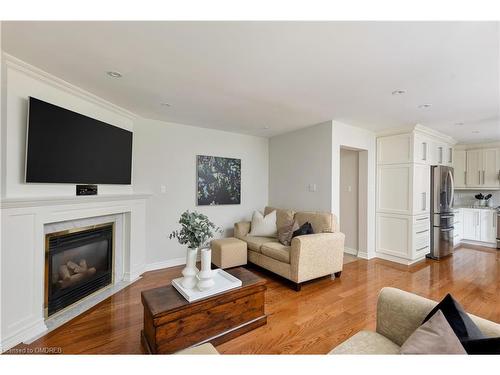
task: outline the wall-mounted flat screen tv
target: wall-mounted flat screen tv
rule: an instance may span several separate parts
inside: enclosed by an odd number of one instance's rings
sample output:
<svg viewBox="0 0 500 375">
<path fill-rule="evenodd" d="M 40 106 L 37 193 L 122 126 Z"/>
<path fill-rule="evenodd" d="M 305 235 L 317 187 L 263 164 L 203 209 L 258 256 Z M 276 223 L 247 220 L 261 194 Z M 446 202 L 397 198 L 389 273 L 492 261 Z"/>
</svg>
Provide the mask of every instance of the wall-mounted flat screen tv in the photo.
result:
<svg viewBox="0 0 500 375">
<path fill-rule="evenodd" d="M 29 101 L 28 123 L 26 151 L 26 166 L 25 179 L 27 183 L 124 184 L 131 184 L 132 152 L 132 132 L 34 98 L 30 96 Z"/>
</svg>

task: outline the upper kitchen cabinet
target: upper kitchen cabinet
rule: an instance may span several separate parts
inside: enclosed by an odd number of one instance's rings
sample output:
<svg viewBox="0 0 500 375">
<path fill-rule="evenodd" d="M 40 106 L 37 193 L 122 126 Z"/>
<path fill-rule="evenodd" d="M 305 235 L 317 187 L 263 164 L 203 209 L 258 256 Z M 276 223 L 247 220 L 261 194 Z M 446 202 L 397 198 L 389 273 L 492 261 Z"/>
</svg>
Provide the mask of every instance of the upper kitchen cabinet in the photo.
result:
<svg viewBox="0 0 500 375">
<path fill-rule="evenodd" d="M 466 172 L 467 168 L 466 163 L 466 150 L 454 150 L 453 164 L 454 170 L 454 176 L 455 188 L 466 188 Z"/>
<path fill-rule="evenodd" d="M 490 188 L 500 188 L 500 148 L 492 148 L 490 149 L 483 149 L 482 152 L 482 183 L 483 187 Z"/>
<path fill-rule="evenodd" d="M 451 166 L 453 158 L 453 146 L 455 142 L 452 138 L 420 125 L 416 125 L 412 130 L 402 134 L 379 135 L 377 139 L 377 164 L 382 165 L 393 164 L 416 163 L 430 165 L 444 165 Z"/>
<path fill-rule="evenodd" d="M 452 145 L 438 140 L 433 140 L 430 144 L 429 160 L 429 164 L 434 165 L 439 165 L 450 166 L 452 165 L 453 151 Z"/>
<path fill-rule="evenodd" d="M 455 184 L 456 188 L 491 189 L 500 189 L 500 147 L 477 148 L 478 146 L 474 145 L 475 149 L 467 149 L 467 146 L 460 146 L 460 148 L 454 150 L 455 155 L 453 163 L 455 178 Z"/>
<path fill-rule="evenodd" d="M 481 185 L 482 169 L 482 157 L 481 150 L 471 150 L 466 152 L 466 187 L 478 187 Z"/>
<path fill-rule="evenodd" d="M 400 134 L 381 137 L 377 138 L 377 164 L 393 164 L 408 163 L 412 162 L 413 146 L 413 138 L 411 133 L 404 134 Z"/>
</svg>

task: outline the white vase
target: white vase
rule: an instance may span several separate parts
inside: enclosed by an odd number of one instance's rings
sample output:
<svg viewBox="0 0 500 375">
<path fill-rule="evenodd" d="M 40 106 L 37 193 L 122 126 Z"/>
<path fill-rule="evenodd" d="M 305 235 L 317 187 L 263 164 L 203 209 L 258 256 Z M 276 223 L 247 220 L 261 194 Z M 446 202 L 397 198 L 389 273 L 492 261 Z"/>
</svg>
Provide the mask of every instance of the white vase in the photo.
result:
<svg viewBox="0 0 500 375">
<path fill-rule="evenodd" d="M 198 280 L 197 287 L 200 291 L 205 291 L 211 289 L 215 283 L 212 277 L 213 272 L 211 269 L 211 248 L 204 248 L 200 250 L 201 264 L 201 270 L 197 276 Z"/>
<path fill-rule="evenodd" d="M 196 261 L 197 257 L 198 249 L 192 249 L 188 248 L 187 250 L 186 263 L 186 267 L 182 271 L 183 279 L 182 277 L 181 284 L 185 289 L 192 289 L 196 286 L 197 282 L 197 275 L 199 271 L 196 267 Z"/>
</svg>

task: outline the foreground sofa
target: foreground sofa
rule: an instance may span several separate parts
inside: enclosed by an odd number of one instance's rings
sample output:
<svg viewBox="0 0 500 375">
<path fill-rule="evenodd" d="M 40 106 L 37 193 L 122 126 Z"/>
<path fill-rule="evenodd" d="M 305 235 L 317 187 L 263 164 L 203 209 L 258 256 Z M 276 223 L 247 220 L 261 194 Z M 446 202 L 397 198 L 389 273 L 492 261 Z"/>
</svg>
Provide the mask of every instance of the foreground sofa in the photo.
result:
<svg viewBox="0 0 500 375">
<path fill-rule="evenodd" d="M 335 216 L 331 213 L 309 212 L 296 212 L 291 210 L 266 207 L 264 212 L 265 216 L 275 210 L 277 211 L 277 228 L 283 227 L 291 220 L 296 220 L 300 226 L 309 221 L 314 229 L 314 234 L 299 236 L 292 239 L 291 246 L 286 246 L 280 243 L 277 238 L 250 236 L 251 222 L 239 222 L 234 225 L 234 236 L 247 243 L 248 251 L 248 261 L 279 275 L 293 282 L 296 290 L 299 291 L 303 282 L 335 273 L 335 277 L 340 277 L 343 266 L 344 243 L 345 237 L 343 233 L 338 232 Z"/>
<path fill-rule="evenodd" d="M 331 351 L 330 354 L 399 354 L 401 346 L 416 329 L 420 326 L 427 315 L 438 303 L 417 295 L 393 288 L 387 287 L 381 290 L 377 304 L 377 315 L 376 332 L 368 331 L 361 331 L 342 343 Z M 496 337 L 500 336 L 500 324 L 495 323 L 479 317 L 469 314 L 470 317 L 483 333 L 485 335 L 491 337 Z"/>
</svg>

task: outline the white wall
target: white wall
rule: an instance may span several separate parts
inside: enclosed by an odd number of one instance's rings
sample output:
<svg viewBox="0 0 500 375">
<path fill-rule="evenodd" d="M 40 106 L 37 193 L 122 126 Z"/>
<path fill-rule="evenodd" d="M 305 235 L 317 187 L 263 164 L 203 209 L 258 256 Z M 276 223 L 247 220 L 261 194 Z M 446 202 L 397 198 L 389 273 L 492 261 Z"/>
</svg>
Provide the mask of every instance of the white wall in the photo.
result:
<svg viewBox="0 0 500 375">
<path fill-rule="evenodd" d="M 331 122 L 326 122 L 317 125 L 273 137 L 269 140 L 269 157 L 270 161 L 269 172 L 269 205 L 281 208 L 292 208 L 298 210 L 308 210 L 331 211 L 331 161 L 332 157 L 331 153 L 332 129 Z M 310 191 L 309 185 L 316 184 L 316 191 Z"/>
<path fill-rule="evenodd" d="M 134 191 L 139 192 L 143 191 L 153 193 L 147 205 L 147 247 L 146 262 L 153 268 L 181 263 L 185 257 L 185 247 L 180 245 L 174 240 L 168 240 L 168 234 L 178 227 L 178 220 L 181 213 L 186 210 L 196 210 L 205 214 L 215 223 L 225 229 L 230 235 L 234 223 L 243 219 L 249 220 L 253 210 L 262 210 L 267 203 L 268 193 L 268 139 L 152 120 L 139 119 L 134 125 L 134 172 L 133 177 Z M 236 158 L 240 158 L 242 171 L 241 192 L 241 204 L 220 206 L 196 206 L 196 155 L 209 155 Z M 161 193 L 161 185 L 165 185 L 166 193 Z"/>
<path fill-rule="evenodd" d="M 332 181 L 332 212 L 340 212 L 340 151 L 342 147 L 356 149 L 360 151 L 360 178 L 359 182 L 360 196 L 360 212 L 358 245 L 359 249 L 359 256 L 367 258 L 375 257 L 375 193 L 376 171 L 376 138 L 374 133 L 364 129 L 347 125 L 333 120 L 332 127 L 332 171 L 331 175 Z M 342 217 L 339 217 L 339 221 L 342 222 Z"/>
<path fill-rule="evenodd" d="M 347 251 L 356 254 L 358 249 L 358 211 L 359 201 L 358 197 L 359 165 L 359 152 L 354 150 L 346 149 L 341 149 L 340 152 L 340 212 L 339 217 L 343 219 L 340 222 L 340 229 L 345 235 L 345 247 Z"/>
<path fill-rule="evenodd" d="M 2 143 L 2 198 L 49 196 L 75 196 L 75 184 L 24 184 L 25 147 L 28 101 L 29 96 L 33 96 L 43 100 L 69 109 L 128 130 L 133 130 L 133 119 L 130 113 L 74 86 L 10 56 L 5 55 L 2 67 L 5 80 L 4 85 L 4 117 L 2 123 L 3 138 Z M 125 185 L 99 185 L 99 194 L 116 194 L 132 192 L 132 187 Z"/>
</svg>

